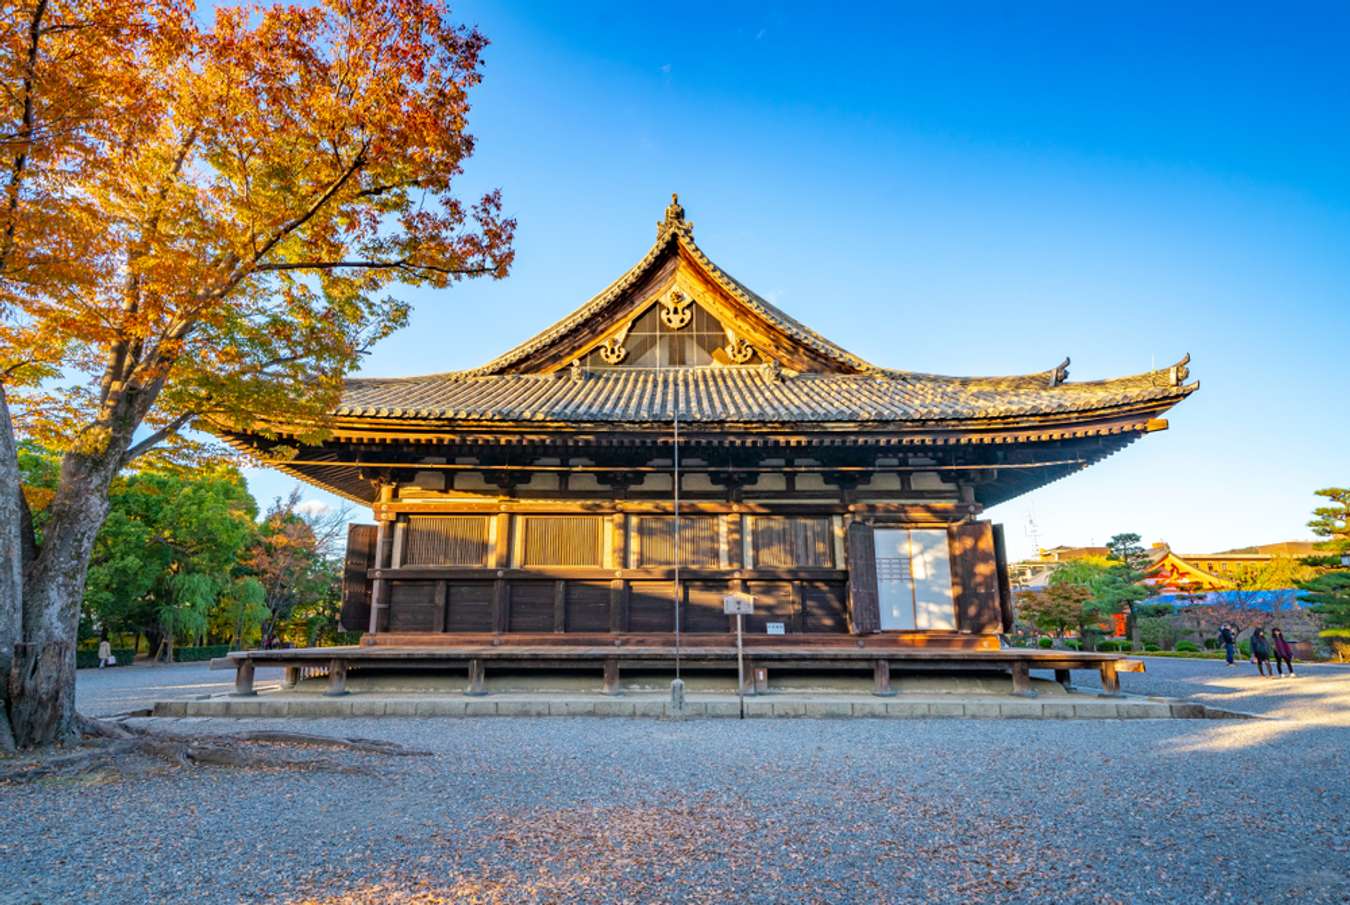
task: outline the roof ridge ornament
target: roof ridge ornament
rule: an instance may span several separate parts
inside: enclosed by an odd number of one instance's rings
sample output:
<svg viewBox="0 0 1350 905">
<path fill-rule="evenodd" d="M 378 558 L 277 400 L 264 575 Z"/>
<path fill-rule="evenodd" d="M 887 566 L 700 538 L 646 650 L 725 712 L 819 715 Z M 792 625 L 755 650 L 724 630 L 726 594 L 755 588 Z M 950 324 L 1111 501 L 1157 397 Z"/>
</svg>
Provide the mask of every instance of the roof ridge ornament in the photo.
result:
<svg viewBox="0 0 1350 905">
<path fill-rule="evenodd" d="M 667 231 L 675 230 L 692 235 L 693 223 L 685 219 L 685 210 L 679 203 L 678 194 L 673 192 L 671 196 L 671 203 L 666 207 L 663 220 L 658 223 L 658 231 L 657 236 L 659 240 Z"/>
<path fill-rule="evenodd" d="M 1186 353 L 1183 358 L 1171 367 L 1169 373 L 1170 386 L 1177 387 L 1182 385 L 1189 376 L 1190 370 L 1188 366 L 1191 359 L 1190 353 Z"/>
<path fill-rule="evenodd" d="M 1062 363 L 1052 370 L 1050 380 L 1050 386 L 1053 387 L 1059 386 L 1067 381 L 1069 374 L 1070 357 L 1066 356 Z"/>
</svg>

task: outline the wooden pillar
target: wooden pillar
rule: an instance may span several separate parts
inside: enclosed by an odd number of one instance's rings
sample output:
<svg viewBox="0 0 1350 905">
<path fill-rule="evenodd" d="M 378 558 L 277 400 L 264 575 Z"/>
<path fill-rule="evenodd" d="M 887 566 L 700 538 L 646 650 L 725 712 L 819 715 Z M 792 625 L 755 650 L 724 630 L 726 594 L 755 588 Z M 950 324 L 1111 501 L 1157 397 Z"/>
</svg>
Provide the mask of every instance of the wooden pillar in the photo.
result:
<svg viewBox="0 0 1350 905">
<path fill-rule="evenodd" d="M 282 687 L 289 689 L 294 688 L 298 685 L 301 678 L 301 672 L 300 667 L 294 666 L 288 666 L 284 668 Z"/>
<path fill-rule="evenodd" d="M 1032 688 L 1029 671 L 1029 665 L 1026 660 L 1013 661 L 1011 668 L 1012 676 L 1012 694 L 1024 697 L 1037 697 L 1036 693 Z"/>
<path fill-rule="evenodd" d="M 394 485 L 386 482 L 380 484 L 377 493 L 377 502 L 374 510 L 377 521 L 374 567 L 377 571 L 391 567 L 393 523 L 386 509 L 380 504 L 387 504 L 393 501 Z M 373 581 L 371 587 L 371 611 L 369 633 L 374 635 L 387 628 L 388 624 L 389 589 L 387 580 L 378 576 Z"/>
<path fill-rule="evenodd" d="M 346 695 L 347 663 L 346 659 L 335 658 L 330 661 L 329 668 L 327 690 L 323 693 L 327 696 L 339 696 Z"/>
<path fill-rule="evenodd" d="M 1120 686 L 1115 662 L 1107 660 L 1100 663 L 1100 675 L 1104 696 L 1120 696 Z"/>
<path fill-rule="evenodd" d="M 255 696 L 254 683 L 255 666 L 252 659 L 243 659 L 238 662 L 236 670 L 234 696 Z"/>
<path fill-rule="evenodd" d="M 875 686 L 873 694 L 884 697 L 895 696 L 896 692 L 892 689 L 891 680 L 890 662 L 882 658 L 874 662 L 874 678 Z"/>
<path fill-rule="evenodd" d="M 618 695 L 620 691 L 620 674 L 619 663 L 616 658 L 606 658 L 603 664 L 603 693 L 607 695 Z"/>
<path fill-rule="evenodd" d="M 621 579 L 613 579 L 610 584 L 610 615 L 609 630 L 613 633 L 621 633 L 627 630 L 627 603 L 626 582 Z"/>
<path fill-rule="evenodd" d="M 1054 671 L 1055 681 L 1062 685 L 1066 691 L 1072 691 L 1071 677 L 1071 673 L 1069 669 L 1057 669 Z"/>
<path fill-rule="evenodd" d="M 470 659 L 468 665 L 468 686 L 464 694 L 471 696 L 481 696 L 486 695 L 485 684 L 485 667 L 483 659 Z"/>
<path fill-rule="evenodd" d="M 434 595 L 433 632 L 446 632 L 448 593 L 448 581 L 436 581 Z"/>
<path fill-rule="evenodd" d="M 751 676 L 751 693 L 757 695 L 767 693 L 768 689 L 767 674 L 767 667 L 756 664 L 751 664 L 750 670 Z"/>
<path fill-rule="evenodd" d="M 508 627 L 509 593 L 509 583 L 503 579 L 506 570 L 512 567 L 511 559 L 512 541 L 512 515 L 504 512 L 496 515 L 496 532 L 491 561 L 496 570 L 497 579 L 494 583 L 492 601 L 492 629 L 494 633 L 504 633 Z"/>
<path fill-rule="evenodd" d="M 728 568 L 735 569 L 741 568 L 743 563 L 743 541 L 742 537 L 743 521 L 741 513 L 734 512 L 726 515 L 726 546 L 724 554 Z"/>
<path fill-rule="evenodd" d="M 612 558 L 609 566 L 617 571 L 628 567 L 628 561 L 626 545 L 627 538 L 626 521 L 626 515 L 622 513 L 614 513 L 611 518 L 611 540 Z"/>
</svg>

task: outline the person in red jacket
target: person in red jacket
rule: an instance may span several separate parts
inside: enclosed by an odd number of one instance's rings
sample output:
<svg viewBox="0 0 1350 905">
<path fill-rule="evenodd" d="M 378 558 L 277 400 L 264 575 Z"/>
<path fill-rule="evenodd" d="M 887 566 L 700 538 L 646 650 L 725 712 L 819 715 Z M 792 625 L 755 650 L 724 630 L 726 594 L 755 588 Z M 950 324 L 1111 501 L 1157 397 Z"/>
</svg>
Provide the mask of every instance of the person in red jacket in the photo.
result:
<svg viewBox="0 0 1350 905">
<path fill-rule="evenodd" d="M 1271 630 L 1276 666 L 1282 676 L 1284 672 L 1284 667 L 1288 667 L 1288 672 L 1291 677 L 1295 676 L 1292 660 L 1293 650 L 1280 628 L 1275 627 Z"/>
</svg>

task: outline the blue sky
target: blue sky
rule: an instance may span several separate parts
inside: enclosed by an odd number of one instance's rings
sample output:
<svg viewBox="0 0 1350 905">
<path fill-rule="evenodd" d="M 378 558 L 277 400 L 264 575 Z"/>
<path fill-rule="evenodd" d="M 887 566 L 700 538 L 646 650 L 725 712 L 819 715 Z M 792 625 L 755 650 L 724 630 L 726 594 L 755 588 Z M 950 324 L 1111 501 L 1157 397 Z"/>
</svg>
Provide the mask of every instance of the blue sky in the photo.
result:
<svg viewBox="0 0 1350 905">
<path fill-rule="evenodd" d="M 519 225 L 516 266 L 507 281 L 404 293 L 415 305 L 412 326 L 375 349 L 361 373 L 392 377 L 475 366 L 547 325 L 607 284 L 646 251 L 670 191 L 679 191 L 702 248 L 727 271 L 851 351 L 884 366 L 961 375 L 1041 371 L 1072 355 L 1072 379 L 1094 379 L 1161 367 L 1190 352 L 1201 390 L 1170 413 L 1171 431 L 1147 437 L 1096 467 L 989 511 L 1006 524 L 1013 556 L 1031 552 L 1030 518 L 1043 546 L 1097 542 L 1126 529 L 1192 552 L 1302 537 L 1316 488 L 1350 482 L 1347 364 L 1350 340 L 1350 5 L 1193 6 L 1186 12 L 1137 4 L 1110 13 L 1075 5 L 972 5 L 944 10 L 889 5 L 725 7 L 719 4 L 523 4 L 498 1 L 459 4 L 456 18 L 479 26 L 493 43 L 470 123 L 479 145 L 461 185 L 466 196 L 499 185 Z M 271 471 L 249 470 L 250 486 L 264 500 L 288 491 L 293 481 Z"/>
</svg>

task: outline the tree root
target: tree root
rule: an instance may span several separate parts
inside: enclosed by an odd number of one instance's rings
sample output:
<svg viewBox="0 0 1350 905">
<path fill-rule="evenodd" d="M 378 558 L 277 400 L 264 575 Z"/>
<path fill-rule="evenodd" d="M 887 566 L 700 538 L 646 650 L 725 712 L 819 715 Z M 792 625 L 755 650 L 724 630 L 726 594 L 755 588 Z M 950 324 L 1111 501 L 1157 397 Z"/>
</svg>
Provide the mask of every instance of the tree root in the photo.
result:
<svg viewBox="0 0 1350 905">
<path fill-rule="evenodd" d="M 432 752 L 410 749 L 390 741 L 359 738 L 341 738 L 272 730 L 254 730 L 228 734 L 184 734 L 156 731 L 142 725 L 77 716 L 76 725 L 83 738 L 79 749 L 65 753 L 23 757 L 0 769 L 0 784 L 26 782 L 52 777 L 76 778 L 102 772 L 124 775 L 144 774 L 158 769 L 208 766 L 260 770 L 318 770 L 354 774 L 372 774 L 367 765 L 343 763 L 324 757 L 293 757 L 286 749 L 316 748 L 386 756 L 427 756 Z"/>
</svg>

